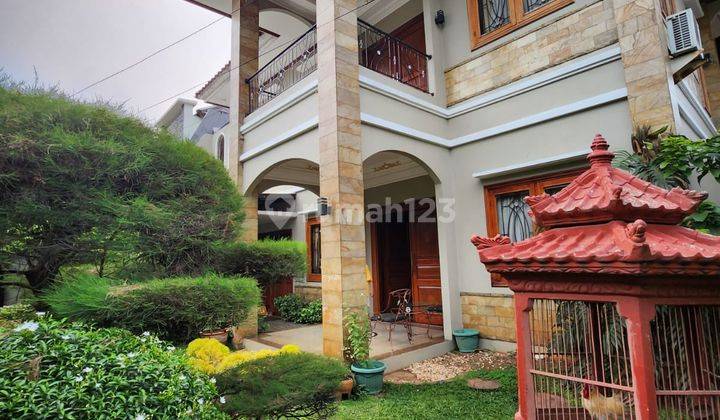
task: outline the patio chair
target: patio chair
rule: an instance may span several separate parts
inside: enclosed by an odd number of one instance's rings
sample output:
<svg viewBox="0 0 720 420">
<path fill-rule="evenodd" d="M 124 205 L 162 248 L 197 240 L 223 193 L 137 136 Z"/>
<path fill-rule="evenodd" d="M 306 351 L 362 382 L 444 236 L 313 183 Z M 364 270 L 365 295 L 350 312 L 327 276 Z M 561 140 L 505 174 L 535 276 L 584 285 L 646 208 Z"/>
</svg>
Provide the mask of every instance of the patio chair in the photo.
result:
<svg viewBox="0 0 720 420">
<path fill-rule="evenodd" d="M 379 314 L 371 316 L 372 328 L 374 334 L 377 323 L 381 322 L 388 324 L 388 341 L 391 341 L 393 329 L 398 324 L 403 325 L 406 329 L 409 341 L 412 342 L 411 318 L 412 308 L 412 300 L 411 289 L 399 289 L 389 292 L 389 296 L 387 306 Z"/>
</svg>

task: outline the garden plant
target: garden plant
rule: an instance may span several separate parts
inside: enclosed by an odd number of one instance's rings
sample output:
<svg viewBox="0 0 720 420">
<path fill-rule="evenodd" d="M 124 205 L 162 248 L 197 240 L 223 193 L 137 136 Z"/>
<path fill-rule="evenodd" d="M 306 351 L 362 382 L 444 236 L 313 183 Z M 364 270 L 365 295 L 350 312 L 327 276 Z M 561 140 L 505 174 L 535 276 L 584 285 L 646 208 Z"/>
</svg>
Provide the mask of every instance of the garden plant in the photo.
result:
<svg viewBox="0 0 720 420">
<path fill-rule="evenodd" d="M 274 303 L 281 318 L 286 321 L 304 324 L 316 324 L 322 322 L 322 302 L 320 299 L 314 300 L 308 302 L 300 296 L 295 294 L 289 294 L 275 298 Z"/>
</svg>

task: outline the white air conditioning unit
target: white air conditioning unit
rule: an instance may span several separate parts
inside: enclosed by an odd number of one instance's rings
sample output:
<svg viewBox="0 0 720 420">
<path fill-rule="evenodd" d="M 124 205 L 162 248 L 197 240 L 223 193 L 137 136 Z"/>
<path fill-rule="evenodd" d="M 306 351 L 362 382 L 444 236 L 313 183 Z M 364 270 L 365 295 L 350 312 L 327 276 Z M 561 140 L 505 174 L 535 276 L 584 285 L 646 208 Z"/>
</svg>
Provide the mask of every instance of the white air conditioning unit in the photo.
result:
<svg viewBox="0 0 720 420">
<path fill-rule="evenodd" d="M 668 47 L 670 51 L 670 55 L 674 57 L 691 52 L 702 50 L 701 39 L 699 28 L 695 19 L 692 9 L 686 9 L 668 17 L 666 21 L 666 27 L 668 35 Z"/>
</svg>

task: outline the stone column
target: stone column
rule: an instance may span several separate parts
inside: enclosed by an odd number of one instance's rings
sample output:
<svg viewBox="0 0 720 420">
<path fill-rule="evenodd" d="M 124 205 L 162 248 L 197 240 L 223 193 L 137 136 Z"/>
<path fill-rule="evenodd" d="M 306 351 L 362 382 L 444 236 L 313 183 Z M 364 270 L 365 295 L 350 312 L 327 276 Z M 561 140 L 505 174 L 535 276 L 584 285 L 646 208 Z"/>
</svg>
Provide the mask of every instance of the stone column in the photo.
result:
<svg viewBox="0 0 720 420">
<path fill-rule="evenodd" d="M 628 101 L 633 125 L 650 125 L 656 129 L 669 124 L 671 131 L 674 127 L 674 116 L 670 92 L 672 77 L 670 73 L 666 36 L 663 27 L 663 21 L 658 0 L 613 0 L 614 12 L 628 93 Z"/>
<path fill-rule="evenodd" d="M 321 218 L 321 227 L 323 326 L 323 351 L 325 355 L 342 358 L 345 336 L 343 321 L 346 315 L 354 311 L 367 311 L 367 295 L 364 275 L 365 257 L 365 240 L 363 206 L 363 183 L 362 170 L 358 57 L 356 0 L 317 0 L 318 77 L 320 172 L 320 195 L 328 198 L 333 213 Z"/>
<path fill-rule="evenodd" d="M 232 9 L 230 83 L 230 100 L 229 123 L 231 127 L 228 131 L 230 135 L 228 150 L 228 171 L 230 176 L 236 184 L 242 194 L 243 184 L 243 169 L 239 159 L 243 149 L 243 137 L 239 130 L 249 110 L 249 93 L 248 84 L 244 81 L 258 70 L 259 37 L 259 9 L 257 0 L 232 0 Z M 245 208 L 246 217 L 243 227 L 243 240 L 252 240 L 257 239 L 257 195 L 245 197 Z"/>
</svg>

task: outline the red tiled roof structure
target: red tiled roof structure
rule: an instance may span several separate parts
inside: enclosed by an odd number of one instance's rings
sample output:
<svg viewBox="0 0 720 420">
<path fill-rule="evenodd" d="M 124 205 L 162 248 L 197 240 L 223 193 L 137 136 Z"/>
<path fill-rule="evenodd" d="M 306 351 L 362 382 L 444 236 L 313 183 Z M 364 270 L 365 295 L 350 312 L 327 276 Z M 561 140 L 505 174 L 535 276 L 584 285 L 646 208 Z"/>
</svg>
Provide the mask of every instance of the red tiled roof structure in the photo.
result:
<svg viewBox="0 0 720 420">
<path fill-rule="evenodd" d="M 720 275 L 720 237 L 705 234 L 676 225 L 707 197 L 707 193 L 683 190 L 676 187 L 669 191 L 655 186 L 611 165 L 614 154 L 608 151 L 608 143 L 598 134 L 591 145 L 592 151 L 588 156 L 591 167 L 554 196 L 544 195 L 526 198 L 532 217 L 538 225 L 549 229 L 526 240 L 512 245 L 507 237 L 481 238 L 475 235 L 471 240 L 478 250 L 480 258 L 490 272 L 504 273 L 515 272 L 548 272 L 628 274 L 679 274 Z"/>
</svg>

